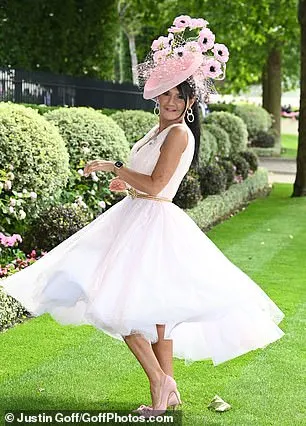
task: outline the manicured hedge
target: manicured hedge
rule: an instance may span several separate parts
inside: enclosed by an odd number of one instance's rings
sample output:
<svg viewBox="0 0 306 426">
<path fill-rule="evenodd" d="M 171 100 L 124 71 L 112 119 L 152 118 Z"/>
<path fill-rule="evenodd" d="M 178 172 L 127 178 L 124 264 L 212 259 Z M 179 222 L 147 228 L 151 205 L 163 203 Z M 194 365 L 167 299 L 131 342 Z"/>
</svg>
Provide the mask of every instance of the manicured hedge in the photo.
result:
<svg viewBox="0 0 306 426">
<path fill-rule="evenodd" d="M 13 172 L 14 176 L 13 185 L 13 190 L 21 192 L 25 187 L 29 192 L 33 191 L 38 194 L 38 202 L 60 191 L 66 185 L 69 173 L 69 156 L 63 139 L 58 132 L 57 129 L 34 110 L 17 104 L 0 102 L 0 169 L 8 170 L 10 165 L 13 165 Z"/>
<path fill-rule="evenodd" d="M 154 126 L 158 123 L 158 118 L 153 114 L 149 112 L 133 110 L 128 111 L 119 111 L 111 115 L 111 117 L 121 128 L 124 132 L 128 141 L 131 148 L 135 142 L 139 140 Z"/>
<path fill-rule="evenodd" d="M 272 119 L 270 114 L 263 108 L 259 106 L 251 104 L 240 104 L 235 107 L 234 114 L 241 118 L 245 123 L 247 127 L 249 140 L 251 140 L 256 137 L 257 133 L 261 131 L 267 132 L 270 128 L 272 124 Z"/>
<path fill-rule="evenodd" d="M 129 147 L 123 131 L 112 119 L 91 108 L 83 107 L 61 108 L 50 112 L 44 115 L 46 119 L 55 125 L 65 142 L 70 156 L 70 167 L 74 168 L 78 167 L 81 160 L 86 162 L 97 158 L 101 158 L 107 160 L 121 158 L 123 162 L 127 160 L 129 152 Z"/>
<path fill-rule="evenodd" d="M 222 129 L 226 131 L 229 137 L 231 145 L 231 154 L 246 150 L 248 139 L 248 134 L 246 125 L 243 120 L 239 117 L 233 114 L 226 112 L 221 111 L 219 112 L 213 112 L 205 117 L 204 121 L 205 123 L 214 124 L 221 127 Z"/>
<path fill-rule="evenodd" d="M 256 172 L 241 183 L 231 185 L 229 189 L 221 195 L 212 195 L 199 202 L 193 209 L 187 209 L 185 210 L 201 229 L 205 232 L 215 225 L 234 213 L 247 203 L 250 200 L 262 193 L 265 194 L 269 192 L 268 175 L 268 171 L 263 168 L 259 168 Z"/>
</svg>

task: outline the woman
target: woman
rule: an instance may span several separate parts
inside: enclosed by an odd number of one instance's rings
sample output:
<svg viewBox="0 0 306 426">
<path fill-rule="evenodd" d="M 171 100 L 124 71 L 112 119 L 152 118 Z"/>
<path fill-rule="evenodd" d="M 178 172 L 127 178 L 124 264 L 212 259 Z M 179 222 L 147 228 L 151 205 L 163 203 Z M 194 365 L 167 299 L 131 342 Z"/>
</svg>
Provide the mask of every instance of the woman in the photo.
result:
<svg viewBox="0 0 306 426">
<path fill-rule="evenodd" d="M 140 83 L 144 85 L 144 98 L 156 100 L 155 112 L 159 112 L 159 124 L 132 147 L 128 167 L 121 162 L 94 160 L 87 164 L 84 170 L 86 175 L 94 171 L 114 172 L 118 177 L 109 185 L 112 190 L 127 190 L 128 195 L 88 225 L 56 247 L 37 262 L 5 280 L 3 286 L 6 292 L 17 299 L 31 312 L 37 315 L 48 312 L 61 324 L 91 324 L 113 337 L 125 341 L 140 363 L 149 379 L 152 402 L 152 406 L 141 406 L 137 411 L 145 416 L 162 414 L 169 405 L 174 407 L 180 403 L 180 396 L 173 378 L 172 355 L 190 361 L 209 359 L 216 365 L 258 348 L 263 348 L 284 335 L 277 325 L 285 315 L 255 282 L 227 259 L 184 211 L 171 202 L 192 163 L 196 166 L 199 148 L 199 128 L 197 106 L 199 100 L 205 101 L 209 93 L 213 92 L 211 78 L 223 78 L 228 54 L 226 46 L 214 44 L 214 35 L 207 27 L 207 21 L 183 16 L 175 19 L 167 37 L 161 37 L 153 42 L 151 55 L 138 68 Z M 184 40 L 183 34 L 188 29 L 198 34 L 190 40 Z"/>
</svg>

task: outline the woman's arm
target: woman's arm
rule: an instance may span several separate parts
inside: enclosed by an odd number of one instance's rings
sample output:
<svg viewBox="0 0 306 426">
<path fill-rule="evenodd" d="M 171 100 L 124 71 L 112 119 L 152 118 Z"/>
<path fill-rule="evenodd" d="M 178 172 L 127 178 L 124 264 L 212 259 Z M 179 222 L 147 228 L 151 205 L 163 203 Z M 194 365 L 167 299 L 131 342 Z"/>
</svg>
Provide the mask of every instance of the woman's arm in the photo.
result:
<svg viewBox="0 0 306 426">
<path fill-rule="evenodd" d="M 132 169 L 125 166 L 123 166 L 119 168 L 121 169 L 114 169 L 114 173 L 122 180 L 137 190 L 151 194 L 151 193 L 153 186 L 153 181 L 151 176 L 146 174 L 140 173 Z"/>
<path fill-rule="evenodd" d="M 181 156 L 185 149 L 188 143 L 188 137 L 187 130 L 180 126 L 174 126 L 169 132 L 161 148 L 161 153 L 154 169 L 151 175 L 143 174 L 124 166 L 114 171 L 118 177 L 129 184 L 137 190 L 142 191 L 154 196 L 158 194 L 168 183 L 173 175 L 179 163 Z"/>
</svg>

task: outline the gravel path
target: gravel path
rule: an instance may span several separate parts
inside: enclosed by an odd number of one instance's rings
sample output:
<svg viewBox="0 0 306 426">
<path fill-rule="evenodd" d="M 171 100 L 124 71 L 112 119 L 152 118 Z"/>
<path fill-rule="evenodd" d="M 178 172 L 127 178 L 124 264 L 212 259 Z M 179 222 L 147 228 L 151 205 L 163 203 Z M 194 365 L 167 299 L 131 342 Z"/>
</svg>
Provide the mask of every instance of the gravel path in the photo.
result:
<svg viewBox="0 0 306 426">
<path fill-rule="evenodd" d="M 260 157 L 259 162 L 259 166 L 262 167 L 267 168 L 269 172 L 269 183 L 275 183 L 273 182 L 284 183 L 294 183 L 295 179 L 296 171 L 296 160 L 290 159 L 286 159 L 266 157 Z"/>
</svg>

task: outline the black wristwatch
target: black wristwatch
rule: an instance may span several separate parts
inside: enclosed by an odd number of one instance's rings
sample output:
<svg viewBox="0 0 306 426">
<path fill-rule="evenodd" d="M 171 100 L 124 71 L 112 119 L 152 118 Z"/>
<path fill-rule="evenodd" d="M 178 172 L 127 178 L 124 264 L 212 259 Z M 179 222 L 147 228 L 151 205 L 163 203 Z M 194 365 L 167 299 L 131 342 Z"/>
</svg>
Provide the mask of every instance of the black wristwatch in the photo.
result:
<svg viewBox="0 0 306 426">
<path fill-rule="evenodd" d="M 119 161 L 116 161 L 114 164 L 114 169 L 118 168 L 116 169 L 118 169 L 122 167 L 124 165 L 123 162 Z"/>
</svg>

